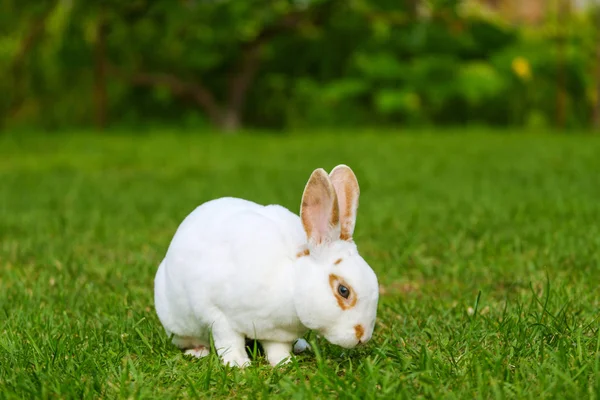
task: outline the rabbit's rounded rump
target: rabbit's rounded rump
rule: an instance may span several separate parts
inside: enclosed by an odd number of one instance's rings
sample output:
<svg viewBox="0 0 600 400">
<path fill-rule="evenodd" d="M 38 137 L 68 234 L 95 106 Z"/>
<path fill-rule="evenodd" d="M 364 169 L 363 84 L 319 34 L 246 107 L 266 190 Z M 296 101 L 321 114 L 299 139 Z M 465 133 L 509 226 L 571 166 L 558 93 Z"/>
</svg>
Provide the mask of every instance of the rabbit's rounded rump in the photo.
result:
<svg viewBox="0 0 600 400">
<path fill-rule="evenodd" d="M 231 329 L 253 339 L 293 341 L 306 331 L 297 318 L 290 292 L 294 288 L 292 278 L 288 271 L 294 261 L 291 257 L 303 243 L 303 233 L 299 217 L 279 206 L 262 206 L 240 199 L 224 198 L 206 203 L 195 210 L 186 218 L 177 232 L 156 276 L 156 301 L 158 314 L 167 331 L 181 337 L 195 337 L 207 346 L 210 326 L 217 320 L 227 320 Z"/>
<path fill-rule="evenodd" d="M 311 328 L 316 330 L 332 342 L 347 347 L 368 341 L 372 333 L 378 298 L 377 280 L 374 273 L 359 255 L 351 238 L 358 198 L 358 185 L 348 167 L 342 167 L 346 181 L 340 179 L 343 199 L 338 201 L 334 184 L 322 169 L 315 171 L 306 187 L 300 217 L 279 205 L 264 206 L 242 199 L 222 198 L 202 204 L 183 220 L 175 234 L 155 277 L 155 303 L 158 316 L 168 335 L 173 335 L 173 342 L 188 353 L 200 357 L 209 354 L 210 334 L 223 363 L 240 366 L 250 363 L 245 351 L 245 338 L 260 340 L 269 361 L 274 365 L 289 357 L 293 342 Z M 349 221 L 339 217 L 345 214 Z"/>
</svg>

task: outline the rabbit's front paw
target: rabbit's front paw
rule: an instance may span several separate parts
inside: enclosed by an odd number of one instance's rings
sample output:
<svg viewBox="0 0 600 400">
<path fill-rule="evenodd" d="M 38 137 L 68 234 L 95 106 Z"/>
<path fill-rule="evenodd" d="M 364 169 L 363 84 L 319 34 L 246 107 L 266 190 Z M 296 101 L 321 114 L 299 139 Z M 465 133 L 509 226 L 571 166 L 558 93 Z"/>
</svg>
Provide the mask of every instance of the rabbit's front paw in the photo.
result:
<svg viewBox="0 0 600 400">
<path fill-rule="evenodd" d="M 201 358 L 206 356 L 210 353 L 208 349 L 203 346 L 199 346 L 194 348 L 185 350 L 184 354 L 186 355 L 190 355 L 197 358 Z"/>
<path fill-rule="evenodd" d="M 290 354 L 292 347 L 292 343 L 285 343 L 277 342 L 263 341 L 262 345 L 265 351 L 267 359 L 272 366 L 275 366 L 279 364 L 286 364 L 291 361 Z"/>
<path fill-rule="evenodd" d="M 246 355 L 236 354 L 236 352 L 228 352 L 225 354 L 223 354 L 221 358 L 224 365 L 227 365 L 232 367 L 236 367 L 243 368 L 250 365 L 250 359 Z"/>
</svg>

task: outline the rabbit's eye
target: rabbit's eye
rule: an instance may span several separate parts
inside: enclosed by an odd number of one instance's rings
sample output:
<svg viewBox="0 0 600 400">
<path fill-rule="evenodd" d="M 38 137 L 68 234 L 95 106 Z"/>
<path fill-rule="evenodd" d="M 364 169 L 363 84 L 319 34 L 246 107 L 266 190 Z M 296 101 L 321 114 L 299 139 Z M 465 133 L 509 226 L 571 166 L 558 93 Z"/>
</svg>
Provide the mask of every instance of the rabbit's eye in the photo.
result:
<svg viewBox="0 0 600 400">
<path fill-rule="evenodd" d="M 338 292 L 342 297 L 347 299 L 349 297 L 350 291 L 348 288 L 343 285 L 339 285 L 338 288 Z"/>
</svg>

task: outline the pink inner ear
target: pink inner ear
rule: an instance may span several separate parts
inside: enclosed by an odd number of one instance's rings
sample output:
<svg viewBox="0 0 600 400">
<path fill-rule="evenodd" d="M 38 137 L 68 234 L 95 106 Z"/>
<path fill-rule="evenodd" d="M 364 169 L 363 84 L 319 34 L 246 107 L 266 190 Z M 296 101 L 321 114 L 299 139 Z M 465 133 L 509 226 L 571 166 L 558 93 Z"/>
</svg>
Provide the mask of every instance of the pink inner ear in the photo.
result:
<svg viewBox="0 0 600 400">
<path fill-rule="evenodd" d="M 321 243 L 325 238 L 330 229 L 330 213 L 326 211 L 324 207 L 314 210 L 313 223 L 313 236 L 316 243 Z"/>
<path fill-rule="evenodd" d="M 319 244 L 325 241 L 335 240 L 334 236 L 339 235 L 339 209 L 335 191 L 327 175 L 323 169 L 314 171 L 304 191 L 301 210 L 301 219 L 309 242 L 315 244 Z"/>
<path fill-rule="evenodd" d="M 335 189 L 336 187 L 336 192 L 338 200 L 339 208 L 342 215 L 346 215 L 348 211 L 347 211 L 349 206 L 347 197 L 345 192 L 343 182 L 338 189 L 338 186 L 334 184 Z"/>
</svg>

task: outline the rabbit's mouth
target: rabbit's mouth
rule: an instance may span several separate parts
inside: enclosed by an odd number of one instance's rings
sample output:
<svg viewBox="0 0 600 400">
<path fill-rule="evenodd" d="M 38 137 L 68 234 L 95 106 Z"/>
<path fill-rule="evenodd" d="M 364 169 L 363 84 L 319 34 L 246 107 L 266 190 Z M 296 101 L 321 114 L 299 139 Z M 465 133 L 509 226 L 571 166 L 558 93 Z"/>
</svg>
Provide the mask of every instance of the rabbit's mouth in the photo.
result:
<svg viewBox="0 0 600 400">
<path fill-rule="evenodd" d="M 355 335 L 341 335 L 329 333 L 325 333 L 321 335 L 326 339 L 326 340 L 332 344 L 339 346 L 346 349 L 351 349 L 363 343 L 361 340 L 356 338 Z"/>
</svg>

